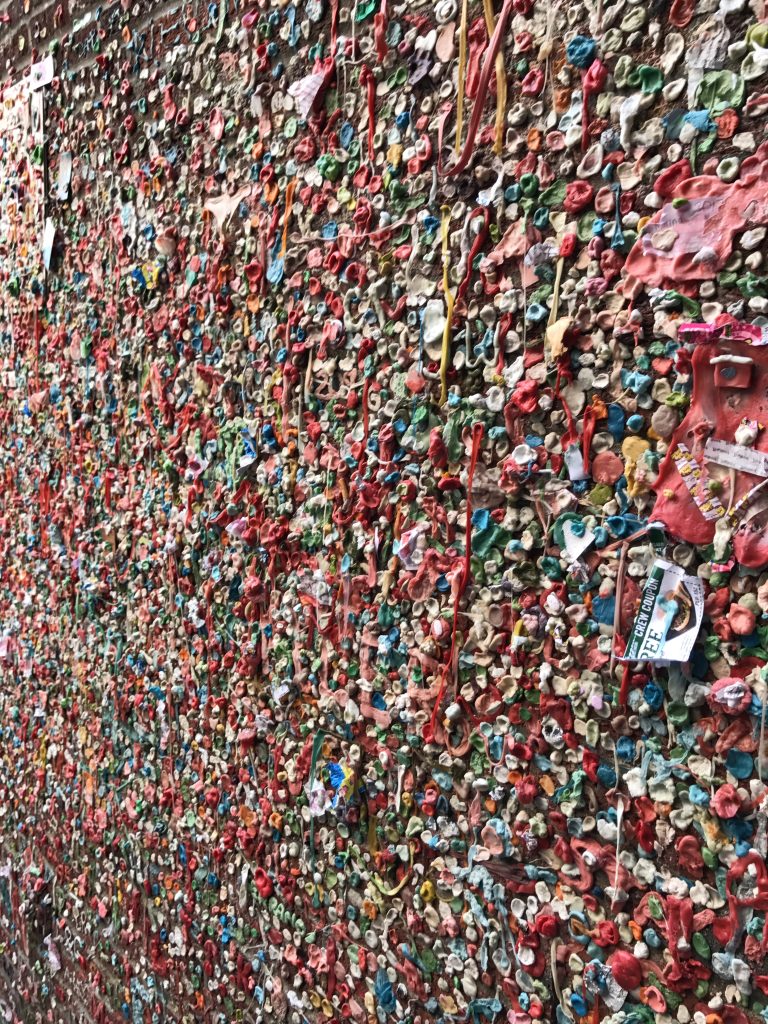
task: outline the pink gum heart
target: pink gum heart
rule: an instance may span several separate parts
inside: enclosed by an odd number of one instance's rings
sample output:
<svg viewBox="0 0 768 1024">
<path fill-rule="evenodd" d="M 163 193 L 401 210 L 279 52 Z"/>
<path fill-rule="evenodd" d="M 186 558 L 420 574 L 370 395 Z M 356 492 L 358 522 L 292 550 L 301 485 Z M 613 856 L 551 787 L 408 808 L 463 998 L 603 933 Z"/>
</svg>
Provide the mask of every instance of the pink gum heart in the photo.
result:
<svg viewBox="0 0 768 1024">
<path fill-rule="evenodd" d="M 732 340 L 698 346 L 692 356 L 693 392 L 688 412 L 672 436 L 667 454 L 661 465 L 655 487 L 658 497 L 650 518 L 664 524 L 673 536 L 693 544 L 708 544 L 714 539 L 716 519 L 707 520 L 697 506 L 671 455 L 681 442 L 704 470 L 705 477 L 716 477 L 723 484 L 719 499 L 727 507 L 730 500 L 734 504 L 761 481 L 761 477 L 739 471 L 734 474 L 734 493 L 731 498 L 729 470 L 703 462 L 703 447 L 708 437 L 733 443 L 736 429 L 744 417 L 766 422 L 768 402 L 761 382 L 768 378 L 768 347 Z M 733 541 L 735 555 L 743 565 L 753 569 L 768 566 L 768 530 L 764 529 L 765 513 L 761 510 L 749 524 L 746 518 L 751 513 L 748 506 L 740 515 Z M 716 383 L 716 366 L 711 365 L 711 358 L 728 354 L 752 360 L 751 379 L 748 387 L 722 387 Z M 768 433 L 762 432 L 755 447 L 762 451 L 768 449 Z"/>
<path fill-rule="evenodd" d="M 651 219 L 629 253 L 625 266 L 624 294 L 633 299 L 646 287 L 657 287 L 695 294 L 695 282 L 712 279 L 728 260 L 732 250 L 734 236 L 746 228 L 768 223 L 768 144 L 763 143 L 754 155 L 743 162 L 740 179 L 730 184 L 708 175 L 692 177 L 679 183 L 675 200 L 688 200 L 686 204 L 676 206 L 667 202 Z M 672 234 L 676 236 L 670 246 L 669 241 Z"/>
</svg>

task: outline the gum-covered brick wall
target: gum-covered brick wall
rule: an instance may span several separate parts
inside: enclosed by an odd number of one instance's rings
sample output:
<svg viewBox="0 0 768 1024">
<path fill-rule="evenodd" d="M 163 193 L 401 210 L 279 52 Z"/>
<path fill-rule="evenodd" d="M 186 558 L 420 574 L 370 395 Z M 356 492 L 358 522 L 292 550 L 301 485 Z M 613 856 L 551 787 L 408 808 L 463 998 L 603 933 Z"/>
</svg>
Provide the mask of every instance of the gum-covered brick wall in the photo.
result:
<svg viewBox="0 0 768 1024">
<path fill-rule="evenodd" d="M 85 4 L 0 1 L 0 460 L 0 1011 L 8 1022 L 378 1024 L 577 1024 L 757 1024 L 768 1019 L 768 900 L 765 718 L 768 651 L 768 285 L 763 256 L 768 215 L 768 28 L 761 1 L 289 0 Z"/>
</svg>

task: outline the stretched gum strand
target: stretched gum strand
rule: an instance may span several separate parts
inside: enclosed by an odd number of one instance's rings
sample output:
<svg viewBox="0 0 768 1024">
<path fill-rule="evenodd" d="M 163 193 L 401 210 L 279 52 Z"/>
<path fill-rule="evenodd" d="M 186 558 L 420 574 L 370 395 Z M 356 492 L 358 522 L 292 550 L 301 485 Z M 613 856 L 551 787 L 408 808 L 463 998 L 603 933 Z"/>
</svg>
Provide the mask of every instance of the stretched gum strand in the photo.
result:
<svg viewBox="0 0 768 1024">
<path fill-rule="evenodd" d="M 441 209 L 442 220 L 441 227 L 442 240 L 443 288 L 447 305 L 445 325 L 443 331 L 440 373 L 441 386 L 440 405 L 444 405 L 447 399 L 447 377 L 450 354 L 450 346 L 451 330 L 455 297 L 450 288 L 449 277 L 449 261 L 448 230 L 450 219 L 450 207 L 444 205 Z"/>
<path fill-rule="evenodd" d="M 495 59 L 495 67 L 497 100 L 495 124 L 495 138 L 493 151 L 498 155 L 502 154 L 503 146 L 504 125 L 507 91 L 507 83 L 503 53 L 500 48 Z M 484 16 L 489 37 L 493 35 L 495 24 L 492 0 L 483 0 Z"/>
<path fill-rule="evenodd" d="M 486 53 L 475 99 L 471 118 L 463 148 L 455 163 L 445 171 L 446 177 L 452 177 L 460 173 L 467 165 L 472 153 L 493 68 L 496 56 L 500 51 L 501 42 L 504 37 L 513 8 L 513 0 L 504 0 L 504 5 L 498 19 Z"/>
<path fill-rule="evenodd" d="M 455 141 L 455 155 L 459 156 L 461 149 L 461 139 L 463 124 L 467 54 L 467 32 L 468 0 L 462 0 L 462 5 L 459 42 L 458 89 L 457 96 Z"/>
</svg>

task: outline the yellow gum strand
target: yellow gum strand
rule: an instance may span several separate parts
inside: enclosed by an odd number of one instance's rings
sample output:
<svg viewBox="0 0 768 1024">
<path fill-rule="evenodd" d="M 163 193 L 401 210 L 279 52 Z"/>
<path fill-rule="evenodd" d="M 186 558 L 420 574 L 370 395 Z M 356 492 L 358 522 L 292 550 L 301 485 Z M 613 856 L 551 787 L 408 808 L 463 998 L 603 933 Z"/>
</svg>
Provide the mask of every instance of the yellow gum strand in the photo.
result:
<svg viewBox="0 0 768 1024">
<path fill-rule="evenodd" d="M 463 124 L 463 115 L 465 92 L 465 81 L 467 57 L 467 32 L 468 0 L 462 0 L 462 8 L 459 41 L 458 85 L 455 145 L 455 154 L 459 155 L 461 147 L 461 139 Z"/>
<path fill-rule="evenodd" d="M 548 326 L 552 326 L 558 318 L 559 310 L 560 291 L 564 266 L 564 259 L 561 255 L 558 259 L 556 266 L 556 274 L 553 289 L 553 302 L 552 307 L 548 321 Z"/>
<path fill-rule="evenodd" d="M 384 896 L 391 897 L 396 895 L 402 890 L 409 880 L 411 876 L 413 868 L 413 842 L 409 843 L 409 865 L 408 870 L 398 884 L 392 888 L 388 888 L 378 873 L 373 874 L 372 879 L 376 887 Z"/>
<path fill-rule="evenodd" d="M 500 155 L 503 149 L 505 115 L 507 88 L 503 47 L 495 57 L 495 67 L 497 98 L 495 125 L 495 138 L 493 152 Z M 493 34 L 495 27 L 495 17 L 493 9 L 493 0 L 483 0 L 485 21 L 489 39 Z"/>
<path fill-rule="evenodd" d="M 292 209 L 294 193 L 297 185 L 297 180 L 294 178 L 288 185 L 286 192 L 285 209 L 282 234 L 280 257 L 284 258 L 287 248 L 287 240 L 288 228 Z"/>
<path fill-rule="evenodd" d="M 441 389 L 440 404 L 443 405 L 447 399 L 447 381 L 448 365 L 450 354 L 450 343 L 452 319 L 455 299 L 453 294 L 450 290 L 448 271 L 449 264 L 448 241 L 448 229 L 450 217 L 450 208 L 444 205 L 441 210 L 442 218 L 442 249 L 443 271 L 443 287 L 447 304 L 446 321 L 443 333 L 440 373 Z"/>
</svg>

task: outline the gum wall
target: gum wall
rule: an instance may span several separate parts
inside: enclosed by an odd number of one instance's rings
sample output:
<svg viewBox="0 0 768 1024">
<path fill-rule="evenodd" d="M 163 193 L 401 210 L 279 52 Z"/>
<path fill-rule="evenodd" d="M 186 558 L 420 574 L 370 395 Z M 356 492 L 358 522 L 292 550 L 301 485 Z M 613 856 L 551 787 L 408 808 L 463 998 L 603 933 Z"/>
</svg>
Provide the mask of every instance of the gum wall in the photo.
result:
<svg viewBox="0 0 768 1024">
<path fill-rule="evenodd" d="M 757 1024 L 768 1019 L 768 802 L 765 731 L 768 661 L 768 285 L 763 258 L 768 220 L 768 14 L 761 0 L 181 0 L 108 2 L 0 0 L 0 1017 L 25 1024 L 274 1024 Z"/>
</svg>

